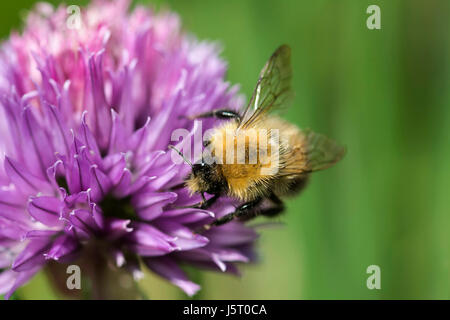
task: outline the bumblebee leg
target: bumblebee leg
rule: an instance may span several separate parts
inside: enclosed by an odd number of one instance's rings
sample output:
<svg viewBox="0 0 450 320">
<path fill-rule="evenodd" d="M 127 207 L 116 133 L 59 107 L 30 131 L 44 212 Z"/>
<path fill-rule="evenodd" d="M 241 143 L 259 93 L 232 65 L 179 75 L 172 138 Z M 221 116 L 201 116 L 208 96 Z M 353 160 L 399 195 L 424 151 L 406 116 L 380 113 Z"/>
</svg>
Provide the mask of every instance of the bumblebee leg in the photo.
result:
<svg viewBox="0 0 450 320">
<path fill-rule="evenodd" d="M 210 224 L 204 226 L 204 229 L 207 230 L 213 226 L 219 226 L 227 223 L 231 221 L 236 218 L 244 218 L 244 220 L 246 216 L 253 215 L 253 212 L 256 207 L 261 203 L 262 199 L 260 198 L 246 203 L 245 203 L 238 207 L 235 211 L 228 214 L 216 220 Z"/>
<path fill-rule="evenodd" d="M 273 194 L 267 198 L 273 203 L 273 206 L 272 206 L 251 211 L 249 214 L 242 217 L 238 220 L 245 222 L 250 220 L 258 216 L 263 216 L 271 218 L 276 216 L 283 212 L 285 208 L 284 204 L 281 199 L 280 199 L 274 194 Z"/>
<path fill-rule="evenodd" d="M 213 197 L 212 197 L 209 199 L 201 202 L 199 208 L 202 209 L 207 209 L 209 208 L 219 199 L 220 195 L 221 194 L 214 194 Z"/>
<path fill-rule="evenodd" d="M 217 109 L 219 110 L 215 110 L 208 112 L 203 113 L 196 115 L 187 117 L 188 119 L 193 120 L 199 118 L 211 118 L 211 117 L 223 120 L 230 119 L 235 119 L 239 121 L 240 121 L 240 115 L 236 112 L 232 110 L 222 109 Z"/>
<path fill-rule="evenodd" d="M 278 215 L 282 212 L 283 212 L 285 208 L 284 204 L 280 198 L 274 194 L 272 194 L 269 198 L 275 206 L 267 208 L 260 211 L 259 214 L 268 217 L 274 217 Z"/>
<path fill-rule="evenodd" d="M 259 213 L 261 215 L 267 217 L 274 217 L 278 215 L 283 212 L 285 208 L 284 205 L 276 205 L 276 206 L 261 210 Z"/>
<path fill-rule="evenodd" d="M 181 208 L 192 208 L 203 209 L 207 209 L 213 205 L 218 199 L 220 196 L 220 194 L 215 194 L 214 196 L 209 199 L 192 205 L 184 206 L 177 206 L 176 208 L 180 209 Z"/>
<path fill-rule="evenodd" d="M 186 185 L 184 181 L 183 183 L 178 184 L 169 188 L 169 190 L 178 190 L 183 188 L 187 186 Z"/>
</svg>

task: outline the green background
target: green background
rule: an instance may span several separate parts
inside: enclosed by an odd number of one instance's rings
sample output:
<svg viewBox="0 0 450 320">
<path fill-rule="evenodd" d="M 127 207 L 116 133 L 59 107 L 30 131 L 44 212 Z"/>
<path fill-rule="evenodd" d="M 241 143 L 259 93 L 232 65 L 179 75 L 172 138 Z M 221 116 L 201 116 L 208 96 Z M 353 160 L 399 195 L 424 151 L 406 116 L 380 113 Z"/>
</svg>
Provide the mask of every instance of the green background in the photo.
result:
<svg viewBox="0 0 450 320">
<path fill-rule="evenodd" d="M 450 1 L 389 0 L 255 1 L 150 1 L 158 7 L 168 7 L 180 14 L 185 29 L 202 39 L 218 41 L 225 47 L 222 55 L 229 63 L 228 81 L 242 84 L 242 92 L 250 96 L 259 70 L 275 48 L 284 42 L 292 46 L 293 56 L 295 103 L 286 114 L 286 118 L 302 127 L 310 127 L 345 144 L 349 150 L 346 156 L 336 167 L 315 174 L 310 185 L 301 196 L 287 201 L 288 211 L 279 219 L 285 226 L 261 230 L 259 245 L 261 263 L 242 267 L 243 275 L 239 278 L 213 272 L 201 272 L 194 275 L 204 288 L 195 298 L 220 299 L 443 299 L 450 298 L 449 198 L 450 178 Z M 2 2 L 0 6 L 0 36 L 7 37 L 11 29 L 21 27 L 21 11 L 32 7 L 32 1 Z M 149 275 L 140 283 L 151 299 L 186 298 L 180 291 L 155 276 Z M 50 299 L 57 297 L 41 274 L 18 292 L 18 297 Z M 372 3 L 381 7 L 381 30 L 368 30 L 366 9 Z M 381 290 L 369 290 L 366 286 L 368 265 L 378 265 L 381 269 Z"/>
</svg>

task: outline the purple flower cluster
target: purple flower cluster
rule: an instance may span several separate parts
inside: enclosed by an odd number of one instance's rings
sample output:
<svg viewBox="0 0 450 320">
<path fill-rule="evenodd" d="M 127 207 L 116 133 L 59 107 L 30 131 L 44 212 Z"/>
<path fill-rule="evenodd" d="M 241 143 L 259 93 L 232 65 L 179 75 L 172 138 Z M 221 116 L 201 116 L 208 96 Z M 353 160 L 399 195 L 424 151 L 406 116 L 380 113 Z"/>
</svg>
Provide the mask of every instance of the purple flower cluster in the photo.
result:
<svg viewBox="0 0 450 320">
<path fill-rule="evenodd" d="M 62 263 L 76 262 L 87 245 L 100 241 L 107 244 L 97 254 L 110 258 L 118 268 L 124 268 L 137 277 L 141 274 L 140 265 L 144 264 L 152 271 L 169 280 L 191 296 L 200 288 L 189 280 L 180 267 L 183 263 L 230 272 L 237 272 L 235 262 L 248 262 L 252 256 L 252 246 L 257 233 L 236 221 L 197 235 L 193 230 L 235 209 L 230 199 L 222 199 L 209 210 L 181 208 L 201 201 L 199 196 L 191 196 L 185 187 L 177 188 L 189 172 L 189 166 L 174 164 L 168 151 L 172 131 L 184 127 L 194 135 L 199 127 L 182 116 L 224 107 L 239 109 L 242 102 L 236 88 L 223 81 L 227 65 L 218 57 L 216 46 L 182 34 L 178 17 L 170 12 L 154 13 L 143 7 L 138 7 L 129 13 L 127 1 L 95 1 L 81 11 L 81 26 L 74 29 L 67 26 L 68 13 L 63 5 L 56 9 L 42 2 L 28 16 L 22 34 L 13 33 L 2 45 L 0 55 L 0 270 L 0 292 L 9 296 L 52 260 Z M 202 123 L 203 130 L 214 124 L 209 120 Z"/>
</svg>

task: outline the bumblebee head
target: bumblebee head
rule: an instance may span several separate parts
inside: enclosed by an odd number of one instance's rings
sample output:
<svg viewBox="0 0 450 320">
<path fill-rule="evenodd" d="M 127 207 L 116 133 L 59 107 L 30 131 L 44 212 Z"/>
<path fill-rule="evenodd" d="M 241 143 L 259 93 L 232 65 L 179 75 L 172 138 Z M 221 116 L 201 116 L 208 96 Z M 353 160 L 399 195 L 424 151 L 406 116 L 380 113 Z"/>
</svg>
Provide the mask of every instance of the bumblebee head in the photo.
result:
<svg viewBox="0 0 450 320">
<path fill-rule="evenodd" d="M 211 168 L 206 163 L 202 162 L 198 163 L 197 163 L 192 166 L 192 174 L 199 177 L 202 176 L 206 176 L 210 174 L 211 172 Z"/>
<path fill-rule="evenodd" d="M 226 185 L 223 177 L 221 173 L 220 173 L 216 164 L 209 164 L 202 162 L 193 165 L 191 174 L 187 178 L 186 182 L 190 190 L 194 193 L 200 193 L 205 192 L 211 194 L 219 194 L 223 192 Z"/>
<path fill-rule="evenodd" d="M 174 147 L 169 145 L 169 148 L 175 151 L 183 158 L 185 162 L 191 166 L 192 170 L 185 182 L 192 194 L 199 193 L 220 194 L 224 192 L 226 188 L 227 184 L 225 179 L 222 174 L 219 167 L 215 163 L 211 164 L 206 163 L 203 161 L 193 164 L 189 160 L 185 158 L 183 154 Z"/>
</svg>

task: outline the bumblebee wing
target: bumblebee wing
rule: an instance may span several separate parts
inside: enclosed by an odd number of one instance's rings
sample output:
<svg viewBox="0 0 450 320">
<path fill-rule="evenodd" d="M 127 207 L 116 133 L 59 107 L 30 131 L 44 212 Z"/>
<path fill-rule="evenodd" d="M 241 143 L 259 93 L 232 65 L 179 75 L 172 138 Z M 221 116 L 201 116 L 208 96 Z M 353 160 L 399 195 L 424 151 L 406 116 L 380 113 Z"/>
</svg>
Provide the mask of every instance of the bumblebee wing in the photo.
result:
<svg viewBox="0 0 450 320">
<path fill-rule="evenodd" d="M 305 139 L 305 148 L 304 148 L 306 163 L 306 168 L 311 171 L 316 171 L 326 169 L 330 167 L 336 163 L 344 156 L 346 152 L 346 148 L 340 145 L 333 140 L 329 138 L 322 134 L 316 133 L 309 129 L 303 131 Z"/>
<path fill-rule="evenodd" d="M 287 155 L 287 160 L 283 175 L 290 176 L 295 176 L 311 172 L 327 169 L 339 161 L 346 154 L 346 148 L 340 145 L 331 139 L 322 134 L 316 133 L 309 129 L 305 129 L 300 132 L 300 143 L 292 148 L 291 153 Z"/>
<path fill-rule="evenodd" d="M 291 51 L 290 47 L 286 45 L 282 45 L 274 52 L 261 71 L 257 83 L 250 100 L 243 112 L 239 128 L 248 128 L 254 125 L 262 117 L 269 112 L 287 105 L 293 96 L 291 86 L 292 71 L 290 59 L 291 55 Z"/>
</svg>

